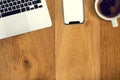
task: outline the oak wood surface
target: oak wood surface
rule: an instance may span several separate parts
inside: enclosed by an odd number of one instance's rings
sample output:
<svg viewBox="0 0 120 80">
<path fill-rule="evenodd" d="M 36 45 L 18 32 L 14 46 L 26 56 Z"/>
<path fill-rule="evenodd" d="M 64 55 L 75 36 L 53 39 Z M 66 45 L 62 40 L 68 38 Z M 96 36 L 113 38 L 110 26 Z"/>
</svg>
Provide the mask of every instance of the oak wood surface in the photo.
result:
<svg viewBox="0 0 120 80">
<path fill-rule="evenodd" d="M 63 22 L 62 2 L 62 0 L 55 0 L 55 43 L 56 41 L 55 47 L 56 53 L 56 80 L 120 80 L 120 25 L 118 28 L 114 28 L 112 27 L 110 22 L 102 20 L 97 16 L 94 8 L 94 4 L 95 0 L 84 0 L 85 14 L 85 20 L 84 24 L 72 25 L 65 25 Z M 120 18 L 118 22 L 120 23 Z"/>
<path fill-rule="evenodd" d="M 0 80 L 55 80 L 55 76 L 56 76 L 56 80 L 120 80 L 120 44 L 119 46 L 120 40 L 120 27 L 116 28 L 112 28 L 111 23 L 106 21 L 101 20 L 96 14 L 94 8 L 94 0 L 86 0 L 84 1 L 85 5 L 85 23 L 80 25 L 64 25 L 63 22 L 62 4 L 62 0 L 47 0 L 48 5 L 50 13 L 52 18 L 53 26 L 49 28 L 44 29 L 21 35 L 6 39 L 2 40 L 0 40 Z M 119 18 L 119 22 L 120 24 L 120 20 Z"/>
<path fill-rule="evenodd" d="M 47 2 L 49 9 L 51 17 L 52 17 L 53 25 L 52 27 L 43 29 L 28 33 L 17 36 L 14 37 L 1 40 L 0 41 L 0 80 L 55 80 L 55 54 L 54 50 L 55 40 L 54 42 L 55 38 L 54 33 L 55 33 L 54 24 L 54 0 L 47 0 Z"/>
</svg>

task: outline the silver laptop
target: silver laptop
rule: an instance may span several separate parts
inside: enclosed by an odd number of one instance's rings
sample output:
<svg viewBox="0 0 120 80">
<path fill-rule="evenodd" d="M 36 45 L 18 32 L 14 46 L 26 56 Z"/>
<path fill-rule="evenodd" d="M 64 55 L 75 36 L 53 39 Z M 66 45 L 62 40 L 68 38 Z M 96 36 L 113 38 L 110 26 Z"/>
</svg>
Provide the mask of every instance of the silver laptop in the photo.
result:
<svg viewBox="0 0 120 80">
<path fill-rule="evenodd" d="M 44 0 L 0 0 L 0 39 L 2 39 L 8 37 L 13 36 L 24 33 L 39 29 L 40 29 L 51 26 L 52 25 L 49 13 L 47 8 L 46 1 Z"/>
</svg>

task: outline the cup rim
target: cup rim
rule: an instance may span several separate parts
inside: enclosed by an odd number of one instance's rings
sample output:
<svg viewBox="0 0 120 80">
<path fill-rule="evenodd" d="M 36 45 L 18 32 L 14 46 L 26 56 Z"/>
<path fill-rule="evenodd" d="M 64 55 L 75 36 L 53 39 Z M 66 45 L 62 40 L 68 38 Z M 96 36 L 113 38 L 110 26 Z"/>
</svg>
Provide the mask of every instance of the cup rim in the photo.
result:
<svg viewBox="0 0 120 80">
<path fill-rule="evenodd" d="M 95 8 L 96 12 L 100 18 L 104 19 L 105 20 L 111 20 L 116 19 L 120 17 L 120 14 L 117 15 L 117 16 L 110 18 L 103 16 L 105 15 L 100 14 L 99 10 L 98 12 L 97 4 L 99 0 L 95 0 Z"/>
</svg>

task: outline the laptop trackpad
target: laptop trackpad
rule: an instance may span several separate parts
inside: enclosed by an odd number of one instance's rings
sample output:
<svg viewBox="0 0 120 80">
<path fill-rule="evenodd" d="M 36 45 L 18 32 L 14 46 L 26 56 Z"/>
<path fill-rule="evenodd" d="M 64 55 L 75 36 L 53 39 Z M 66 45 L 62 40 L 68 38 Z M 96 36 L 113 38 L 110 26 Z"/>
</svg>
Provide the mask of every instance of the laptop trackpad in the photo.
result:
<svg viewBox="0 0 120 80">
<path fill-rule="evenodd" d="M 5 17 L 3 21 L 5 28 L 5 29 L 7 36 L 11 36 L 19 34 L 24 33 L 29 31 L 29 27 L 26 16 L 25 14 L 17 14 L 19 15 L 14 15 L 6 18 Z"/>
</svg>

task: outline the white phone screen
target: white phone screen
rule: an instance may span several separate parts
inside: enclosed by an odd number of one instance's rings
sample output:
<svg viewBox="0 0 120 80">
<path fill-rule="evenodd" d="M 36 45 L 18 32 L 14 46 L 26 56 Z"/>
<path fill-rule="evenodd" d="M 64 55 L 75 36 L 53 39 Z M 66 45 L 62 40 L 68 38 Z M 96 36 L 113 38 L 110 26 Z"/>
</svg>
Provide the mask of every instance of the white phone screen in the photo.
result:
<svg viewBox="0 0 120 80">
<path fill-rule="evenodd" d="M 67 24 L 81 23 L 85 22 L 84 21 L 84 5 L 83 0 L 63 0 L 63 7 L 64 19 L 64 23 Z"/>
</svg>

